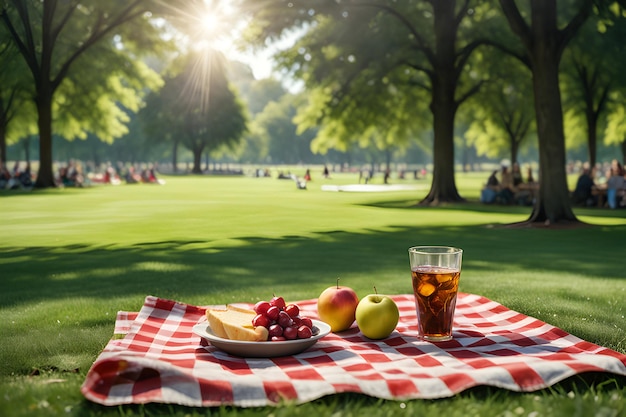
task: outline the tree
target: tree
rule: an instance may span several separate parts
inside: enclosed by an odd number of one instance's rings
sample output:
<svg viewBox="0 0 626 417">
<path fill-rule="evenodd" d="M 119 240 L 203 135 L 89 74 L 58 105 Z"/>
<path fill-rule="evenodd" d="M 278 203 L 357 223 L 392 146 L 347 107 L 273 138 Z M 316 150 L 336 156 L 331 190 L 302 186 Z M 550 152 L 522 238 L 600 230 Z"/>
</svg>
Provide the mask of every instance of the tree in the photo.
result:
<svg viewBox="0 0 626 417">
<path fill-rule="evenodd" d="M 40 162 L 35 187 L 55 187 L 52 163 L 52 138 L 54 127 L 64 123 L 55 118 L 53 110 L 58 103 L 77 101 L 81 98 L 97 100 L 100 94 L 91 95 L 87 93 L 103 93 L 113 86 L 127 93 L 129 89 L 136 92 L 144 87 L 146 80 L 141 80 L 139 74 L 146 75 L 146 68 L 134 73 L 142 64 L 138 58 L 143 50 L 149 50 L 157 43 L 164 42 L 157 35 L 157 29 L 150 24 L 150 7 L 155 4 L 148 0 L 117 1 L 111 0 L 104 2 L 93 0 L 60 2 L 56 0 L 8 0 L 3 2 L 1 18 L 27 65 L 32 78 L 39 136 Z M 95 110 L 107 108 L 110 113 L 102 115 L 93 110 L 90 117 L 91 125 L 87 127 L 109 132 L 106 123 L 112 115 L 122 117 L 123 110 L 114 111 L 111 106 L 103 105 Z M 91 84 L 85 91 L 78 75 L 78 68 L 82 69 L 81 74 L 91 74 L 90 80 L 97 78 L 101 81 L 96 92 Z M 112 82 L 108 85 L 102 85 L 103 78 Z M 121 78 L 126 78 L 126 85 L 119 84 Z M 100 54 L 88 55 L 97 49 Z M 127 66 L 117 66 L 122 60 Z M 112 133 L 119 135 L 124 129 Z M 60 116 L 70 117 L 68 112 Z M 63 97 L 57 97 L 63 90 Z M 73 124 L 65 123 L 66 128 Z"/>
<path fill-rule="evenodd" d="M 564 55 L 564 65 L 562 66 L 565 116 L 566 120 L 566 135 L 569 142 L 577 136 L 578 129 L 582 126 L 582 140 L 587 143 L 588 161 L 592 167 L 597 163 L 597 153 L 598 133 L 602 118 L 610 110 L 609 103 L 612 92 L 625 87 L 625 81 L 621 75 L 621 70 L 626 64 L 622 50 L 626 27 L 623 19 L 619 14 L 610 20 L 597 16 L 589 20 L 581 29 L 581 33 L 573 41 Z"/>
<path fill-rule="evenodd" d="M 485 155 L 491 158 L 510 158 L 511 162 L 517 162 L 520 148 L 534 127 L 534 113 L 532 95 L 528 94 L 532 87 L 529 70 L 513 57 L 500 53 L 493 53 L 482 63 L 486 68 L 480 70 L 490 75 L 479 93 L 470 99 L 471 105 L 467 106 L 461 117 L 468 122 L 469 128 L 465 135 L 470 144 L 474 144 L 479 155 Z"/>
<path fill-rule="evenodd" d="M 175 148 L 179 143 L 192 151 L 194 160 L 192 173 L 202 173 L 201 163 L 203 152 L 211 153 L 221 147 L 228 146 L 232 147 L 240 141 L 246 130 L 246 114 L 243 106 L 232 89 L 226 77 L 224 58 L 222 54 L 206 48 L 198 51 L 193 51 L 179 61 L 180 72 L 169 78 L 160 92 L 152 94 L 144 111 L 144 120 L 148 120 L 148 134 L 158 139 L 172 142 Z"/>
<path fill-rule="evenodd" d="M 604 133 L 606 144 L 616 144 L 620 146 L 622 154 L 622 165 L 626 165 L 626 97 L 624 96 L 624 92 L 613 92 L 609 105 L 610 109 L 607 119 L 607 125 Z"/>
<path fill-rule="evenodd" d="M 0 25 L 0 161 L 5 164 L 7 160 L 6 150 L 7 145 L 16 142 L 21 138 L 34 133 L 35 119 L 31 116 L 34 112 L 29 97 L 32 93 L 29 89 L 30 85 L 27 71 L 16 47 L 10 40 L 4 28 Z"/>
<path fill-rule="evenodd" d="M 415 103 L 426 102 L 431 113 L 434 136 L 434 172 L 430 191 L 421 204 L 435 204 L 448 201 L 462 201 L 456 186 L 454 172 L 454 121 L 458 107 L 479 88 L 482 80 L 473 78 L 466 70 L 472 54 L 481 43 L 475 35 L 478 25 L 473 25 L 475 17 L 488 18 L 479 2 L 447 0 L 418 0 L 398 2 L 359 0 L 347 2 L 323 1 L 291 1 L 287 6 L 281 1 L 268 1 L 248 0 L 253 12 L 251 38 L 258 42 L 277 38 L 291 28 L 307 28 L 307 32 L 291 49 L 279 57 L 279 62 L 305 82 L 315 103 L 310 113 L 317 116 L 315 123 L 331 126 L 335 134 L 351 135 L 352 140 L 380 122 L 401 115 L 413 115 L 413 122 L 419 123 L 419 117 L 415 117 Z M 391 112 L 378 110 L 391 110 L 383 104 L 395 95 L 394 101 L 407 105 Z"/>
<path fill-rule="evenodd" d="M 540 186 L 535 206 L 527 222 L 538 223 L 578 222 L 571 208 L 565 168 L 565 143 L 561 97 L 559 86 L 559 66 L 563 52 L 592 11 L 592 0 L 583 1 L 566 25 L 561 29 L 556 0 L 530 0 L 529 22 L 526 20 L 515 2 L 511 0 L 500 0 L 500 4 L 512 30 L 521 42 L 523 52 L 519 56 L 520 60 L 528 65 L 533 75 L 533 88 L 537 129 L 539 145 L 539 164 Z"/>
</svg>

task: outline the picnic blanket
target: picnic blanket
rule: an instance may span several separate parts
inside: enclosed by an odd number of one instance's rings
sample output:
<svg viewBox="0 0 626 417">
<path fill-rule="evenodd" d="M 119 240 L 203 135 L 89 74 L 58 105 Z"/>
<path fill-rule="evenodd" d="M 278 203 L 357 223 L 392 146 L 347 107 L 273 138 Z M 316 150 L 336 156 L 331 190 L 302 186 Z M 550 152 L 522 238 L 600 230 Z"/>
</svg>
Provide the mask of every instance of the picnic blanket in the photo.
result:
<svg viewBox="0 0 626 417">
<path fill-rule="evenodd" d="M 417 338 L 416 314 L 413 294 L 392 295 L 400 310 L 400 320 L 395 333 L 382 341 L 366 339 L 355 326 L 345 332 L 327 335 L 306 351 L 292 356 L 272 358 L 242 358 L 222 352 L 192 332 L 192 327 L 205 319 L 206 308 L 148 296 L 139 313 L 119 312 L 114 332 L 126 335 L 109 342 L 90 369 L 81 390 L 86 399 L 105 405 L 157 402 L 196 406 L 233 405 L 243 407 L 274 405 L 287 401 L 302 403 L 335 393 L 352 392 L 392 400 L 446 398 L 474 386 L 484 385 L 524 392 L 542 389 L 573 375 L 585 372 L 605 372 L 626 376 L 626 355 L 585 341 L 549 324 L 509 309 L 498 303 L 478 295 L 459 293 L 455 315 L 454 340 L 432 344 Z M 304 315 L 317 319 L 316 300 L 296 301 Z"/>
</svg>

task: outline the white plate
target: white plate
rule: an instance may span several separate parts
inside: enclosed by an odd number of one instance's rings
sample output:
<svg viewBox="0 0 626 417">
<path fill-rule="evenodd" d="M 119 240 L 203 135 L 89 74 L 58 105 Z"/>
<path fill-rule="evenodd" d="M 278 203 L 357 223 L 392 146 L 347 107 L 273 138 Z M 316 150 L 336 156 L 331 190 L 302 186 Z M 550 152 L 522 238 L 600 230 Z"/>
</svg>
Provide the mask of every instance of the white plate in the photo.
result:
<svg viewBox="0 0 626 417">
<path fill-rule="evenodd" d="M 302 352 L 315 344 L 320 339 L 330 333 L 330 326 L 323 322 L 316 320 L 312 320 L 314 326 L 318 328 L 319 332 L 310 338 L 284 341 L 272 341 L 258 342 L 242 341 L 226 339 L 216 336 L 207 322 L 198 323 L 193 328 L 194 333 L 210 342 L 213 346 L 230 354 L 243 357 L 250 357 L 263 358 L 285 356 L 296 354 Z"/>
</svg>

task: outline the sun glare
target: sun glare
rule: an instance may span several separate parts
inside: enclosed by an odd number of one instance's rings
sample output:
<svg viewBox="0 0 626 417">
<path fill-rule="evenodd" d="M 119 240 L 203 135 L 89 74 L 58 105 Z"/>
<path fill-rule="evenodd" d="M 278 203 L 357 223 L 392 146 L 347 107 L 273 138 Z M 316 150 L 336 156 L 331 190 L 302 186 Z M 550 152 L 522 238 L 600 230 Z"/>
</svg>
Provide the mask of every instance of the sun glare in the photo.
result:
<svg viewBox="0 0 626 417">
<path fill-rule="evenodd" d="M 203 15 L 199 17 L 198 22 L 199 28 L 198 35 L 203 38 L 210 40 L 216 39 L 223 35 L 224 29 L 223 24 L 217 11 L 207 11 Z"/>
</svg>

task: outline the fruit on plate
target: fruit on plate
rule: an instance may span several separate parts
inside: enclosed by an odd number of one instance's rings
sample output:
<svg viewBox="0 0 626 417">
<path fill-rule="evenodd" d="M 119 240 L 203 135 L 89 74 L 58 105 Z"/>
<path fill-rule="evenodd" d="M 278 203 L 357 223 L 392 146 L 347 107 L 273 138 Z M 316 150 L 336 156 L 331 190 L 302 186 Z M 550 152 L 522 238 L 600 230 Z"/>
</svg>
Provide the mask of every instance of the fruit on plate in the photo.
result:
<svg viewBox="0 0 626 417">
<path fill-rule="evenodd" d="M 275 296 L 270 301 L 260 301 L 255 304 L 254 309 L 255 315 L 251 322 L 255 326 L 260 326 L 267 329 L 268 335 L 266 340 L 275 341 L 282 341 L 300 339 L 307 339 L 318 333 L 320 330 L 314 327 L 311 319 L 300 314 L 300 308 L 295 304 L 285 302 L 284 298 Z"/>
<path fill-rule="evenodd" d="M 211 329 L 216 336 L 227 339 L 245 341 L 264 341 L 268 339 L 268 330 L 262 326 L 253 326 L 252 321 L 256 315 L 255 311 L 231 305 L 227 305 L 225 309 L 208 309 L 206 315 Z"/>
<path fill-rule="evenodd" d="M 337 284 L 324 290 L 318 298 L 317 305 L 318 314 L 321 320 L 330 325 L 332 332 L 340 332 L 349 329 L 355 320 L 355 313 L 359 300 L 355 291 L 349 287 L 339 285 L 339 279 L 337 279 Z"/>
<path fill-rule="evenodd" d="M 398 323 L 399 317 L 399 311 L 395 302 L 388 296 L 376 293 L 374 294 L 369 294 L 360 301 L 356 309 L 355 316 L 357 324 L 362 334 L 370 339 L 383 339 L 389 336 L 395 329 Z"/>
</svg>

